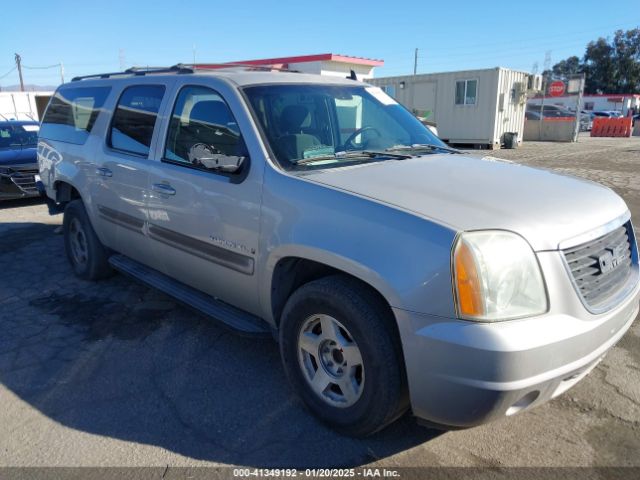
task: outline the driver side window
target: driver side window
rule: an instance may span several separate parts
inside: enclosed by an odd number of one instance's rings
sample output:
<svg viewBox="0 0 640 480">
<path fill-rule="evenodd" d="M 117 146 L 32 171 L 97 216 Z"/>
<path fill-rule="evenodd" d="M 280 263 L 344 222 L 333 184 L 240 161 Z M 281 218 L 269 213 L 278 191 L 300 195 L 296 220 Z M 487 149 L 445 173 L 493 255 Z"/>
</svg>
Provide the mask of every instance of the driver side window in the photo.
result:
<svg viewBox="0 0 640 480">
<path fill-rule="evenodd" d="M 181 89 L 173 109 L 164 154 L 164 161 L 187 164 L 191 166 L 200 167 L 197 160 L 198 154 L 203 148 L 212 154 L 234 157 L 241 157 L 247 155 L 245 146 L 236 121 L 228 106 L 221 96 L 210 88 L 198 86 L 188 86 Z"/>
</svg>

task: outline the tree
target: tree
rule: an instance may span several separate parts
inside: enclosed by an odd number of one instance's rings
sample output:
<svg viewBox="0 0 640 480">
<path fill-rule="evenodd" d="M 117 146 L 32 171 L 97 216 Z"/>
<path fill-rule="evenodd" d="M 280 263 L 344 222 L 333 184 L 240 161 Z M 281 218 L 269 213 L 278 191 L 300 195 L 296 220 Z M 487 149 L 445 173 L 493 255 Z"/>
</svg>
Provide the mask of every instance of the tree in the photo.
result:
<svg viewBox="0 0 640 480">
<path fill-rule="evenodd" d="M 623 93 L 638 93 L 640 90 L 640 28 L 624 32 L 619 29 L 615 35 L 613 43 L 615 50 L 615 57 L 617 61 L 618 69 L 618 75 L 617 79 L 618 85 L 618 92 Z"/>
<path fill-rule="evenodd" d="M 615 53 L 615 49 L 603 38 L 599 38 L 596 42 L 592 41 L 586 46 L 586 52 L 583 59 L 583 64 L 585 76 L 585 92 L 590 93 L 605 92 L 618 93 L 616 78 L 618 76 L 614 57 Z"/>
<path fill-rule="evenodd" d="M 582 66 L 579 57 L 575 56 L 571 56 L 565 60 L 563 60 L 556 64 L 552 67 L 552 71 L 553 75 L 560 77 L 564 77 L 575 74 L 582 73 Z"/>
<path fill-rule="evenodd" d="M 548 81 L 554 77 L 562 78 L 573 74 L 584 73 L 586 78 L 585 87 L 585 93 L 596 93 L 600 92 L 613 93 L 640 93 L 640 27 L 626 31 L 617 30 L 612 41 L 601 37 L 587 44 L 583 58 L 572 56 L 555 64 L 550 71 L 546 70 L 543 74 Z"/>
</svg>

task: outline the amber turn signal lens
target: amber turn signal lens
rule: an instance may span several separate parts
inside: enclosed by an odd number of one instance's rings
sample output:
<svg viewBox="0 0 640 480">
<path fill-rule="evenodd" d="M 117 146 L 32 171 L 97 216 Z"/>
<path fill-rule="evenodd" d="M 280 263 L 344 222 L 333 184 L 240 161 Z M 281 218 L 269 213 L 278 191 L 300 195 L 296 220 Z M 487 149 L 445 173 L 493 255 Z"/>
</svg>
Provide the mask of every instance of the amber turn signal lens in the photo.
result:
<svg viewBox="0 0 640 480">
<path fill-rule="evenodd" d="M 459 241 L 454 254 L 454 273 L 457 290 L 457 298 L 459 314 L 465 317 L 478 317 L 485 314 L 481 294 L 481 286 L 473 253 L 465 241 Z"/>
</svg>

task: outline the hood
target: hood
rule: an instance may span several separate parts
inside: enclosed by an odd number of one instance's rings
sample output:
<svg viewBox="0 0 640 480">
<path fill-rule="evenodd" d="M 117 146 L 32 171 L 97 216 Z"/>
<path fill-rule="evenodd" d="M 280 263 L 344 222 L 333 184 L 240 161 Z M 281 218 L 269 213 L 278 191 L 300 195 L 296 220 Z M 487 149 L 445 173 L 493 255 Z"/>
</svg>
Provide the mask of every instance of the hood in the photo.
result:
<svg viewBox="0 0 640 480">
<path fill-rule="evenodd" d="M 15 149 L 0 149 L 0 166 L 7 166 L 28 165 L 33 164 L 36 169 L 37 167 L 37 149 L 34 147 L 27 147 L 29 148 Z"/>
<path fill-rule="evenodd" d="M 610 189 L 594 182 L 489 157 L 481 158 L 467 155 L 431 154 L 404 160 L 393 160 L 304 173 L 306 179 L 376 200 L 423 216 L 459 231 L 483 229 L 502 229 L 516 232 L 525 237 L 536 251 L 558 249 L 559 243 L 599 227 L 628 212 L 628 208 L 622 199 Z"/>
</svg>

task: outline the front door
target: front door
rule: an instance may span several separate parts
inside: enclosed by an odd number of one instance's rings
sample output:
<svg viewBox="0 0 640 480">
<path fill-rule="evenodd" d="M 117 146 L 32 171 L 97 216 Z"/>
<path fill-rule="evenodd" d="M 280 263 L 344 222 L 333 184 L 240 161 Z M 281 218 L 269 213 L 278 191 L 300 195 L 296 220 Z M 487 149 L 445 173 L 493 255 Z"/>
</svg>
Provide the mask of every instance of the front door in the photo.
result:
<svg viewBox="0 0 640 480">
<path fill-rule="evenodd" d="M 168 108 L 164 126 L 164 141 L 159 142 L 156 161 L 150 171 L 148 209 L 148 234 L 158 267 L 169 276 L 233 305 L 259 315 L 256 264 L 257 255 L 262 181 L 261 161 L 252 165 L 238 122 L 228 103 L 218 91 L 203 85 L 186 85 L 176 89 L 173 105 Z M 244 157 L 244 162 L 239 172 L 227 173 L 206 168 L 195 156 L 203 148 L 215 156 Z M 240 100 L 233 96 L 236 109 L 240 110 Z M 250 124 L 244 112 L 240 112 L 246 125 Z"/>
</svg>

